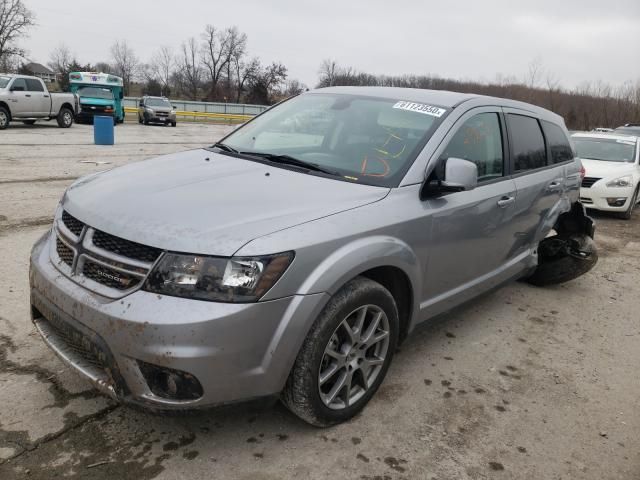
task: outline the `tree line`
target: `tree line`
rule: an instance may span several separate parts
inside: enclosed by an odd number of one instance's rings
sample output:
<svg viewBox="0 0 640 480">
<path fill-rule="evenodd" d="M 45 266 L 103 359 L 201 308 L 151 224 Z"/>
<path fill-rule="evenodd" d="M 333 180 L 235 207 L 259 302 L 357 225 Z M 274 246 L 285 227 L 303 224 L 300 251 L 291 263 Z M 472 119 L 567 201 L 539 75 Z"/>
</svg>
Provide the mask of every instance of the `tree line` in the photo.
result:
<svg viewBox="0 0 640 480">
<path fill-rule="evenodd" d="M 297 80 L 289 80 L 286 66 L 279 62 L 264 64 L 259 58 L 248 55 L 247 36 L 236 27 L 223 28 L 207 25 L 199 38 L 193 37 L 182 43 L 179 49 L 175 50 L 169 46 L 161 46 L 147 62 L 142 61 L 126 41 L 117 41 L 110 47 L 110 57 L 108 61 L 85 65 L 78 62 L 75 56 L 66 45 L 60 45 L 51 52 L 48 65 L 54 72 L 59 73 L 61 89 L 66 90 L 68 86 L 68 73 L 72 71 L 98 71 L 114 74 L 123 78 L 125 95 L 141 94 L 169 96 L 191 100 L 241 103 L 270 104 L 283 98 L 300 93 L 306 88 Z"/>
<path fill-rule="evenodd" d="M 562 88 L 556 76 L 544 68 L 540 59 L 534 59 L 529 65 L 528 70 L 522 78 L 497 76 L 495 80 L 490 82 L 481 82 L 446 78 L 430 75 L 402 75 L 398 76 L 376 75 L 358 71 L 352 67 L 345 67 L 332 60 L 324 60 L 319 70 L 319 79 L 317 87 L 340 86 L 381 86 L 455 91 L 465 93 L 472 93 L 523 101 L 548 109 L 564 117 L 568 128 L 576 130 L 590 130 L 597 127 L 615 128 L 626 123 L 640 123 L 640 80 L 635 83 L 628 82 L 614 87 L 603 82 L 585 82 L 573 89 Z"/>
</svg>

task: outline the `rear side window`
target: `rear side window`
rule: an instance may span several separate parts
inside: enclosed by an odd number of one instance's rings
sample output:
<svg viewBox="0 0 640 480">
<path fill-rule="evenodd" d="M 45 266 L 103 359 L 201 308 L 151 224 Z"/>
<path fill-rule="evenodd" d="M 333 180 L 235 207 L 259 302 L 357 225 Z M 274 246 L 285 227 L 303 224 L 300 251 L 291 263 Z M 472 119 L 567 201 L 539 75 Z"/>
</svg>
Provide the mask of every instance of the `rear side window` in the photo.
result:
<svg viewBox="0 0 640 480">
<path fill-rule="evenodd" d="M 556 164 L 572 160 L 574 156 L 572 148 L 566 135 L 560 127 L 550 122 L 542 121 L 542 123 L 546 138 L 550 148 L 551 155 L 550 164 Z"/>
<path fill-rule="evenodd" d="M 474 162 L 478 169 L 478 182 L 495 179 L 503 176 L 503 148 L 500 121 L 497 113 L 480 113 L 467 120 L 454 135 L 443 153 L 442 158 L 456 157 Z"/>
<path fill-rule="evenodd" d="M 507 114 L 507 123 L 511 138 L 514 166 L 514 170 L 516 173 L 539 168 L 546 166 L 546 150 L 544 137 L 537 119 L 521 115 L 513 114 Z"/>
<path fill-rule="evenodd" d="M 40 81 L 33 79 L 26 79 L 27 89 L 28 91 L 35 92 L 42 92 L 45 90 L 44 89 Z"/>
</svg>

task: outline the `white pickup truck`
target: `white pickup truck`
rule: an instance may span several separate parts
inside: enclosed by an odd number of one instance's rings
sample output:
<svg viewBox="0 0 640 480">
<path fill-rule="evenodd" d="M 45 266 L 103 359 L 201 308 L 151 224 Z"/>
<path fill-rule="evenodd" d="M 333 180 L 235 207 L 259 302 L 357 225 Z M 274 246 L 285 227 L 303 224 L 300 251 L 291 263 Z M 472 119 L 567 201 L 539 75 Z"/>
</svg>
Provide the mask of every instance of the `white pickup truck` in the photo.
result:
<svg viewBox="0 0 640 480">
<path fill-rule="evenodd" d="M 29 125 L 34 123 L 38 120 L 51 120 L 56 119 L 59 127 L 68 128 L 72 125 L 79 108 L 79 100 L 77 95 L 69 93 L 50 93 L 42 80 L 36 77 L 10 74 L 0 74 L 0 130 L 6 129 L 11 121 L 20 121 Z"/>
</svg>

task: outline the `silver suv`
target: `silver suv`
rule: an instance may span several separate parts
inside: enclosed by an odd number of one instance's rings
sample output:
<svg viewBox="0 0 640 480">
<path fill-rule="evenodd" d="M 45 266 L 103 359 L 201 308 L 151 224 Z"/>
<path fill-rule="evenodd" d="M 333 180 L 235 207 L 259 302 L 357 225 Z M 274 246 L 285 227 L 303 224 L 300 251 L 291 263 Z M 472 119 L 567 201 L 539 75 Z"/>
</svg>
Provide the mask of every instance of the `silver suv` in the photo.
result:
<svg viewBox="0 0 640 480">
<path fill-rule="evenodd" d="M 578 201 L 582 169 L 572 150 L 562 118 L 551 112 L 520 102 L 449 92 L 387 88 L 328 88 L 305 93 L 266 111 L 213 146 L 140 162 L 83 178 L 68 188 L 57 210 L 52 230 L 36 243 L 32 253 L 30 278 L 33 321 L 46 342 L 67 362 L 114 398 L 162 409 L 199 407 L 277 395 L 293 412 L 314 425 L 326 426 L 349 419 L 363 408 L 383 381 L 398 343 L 423 322 L 505 282 L 524 277 L 536 285 L 564 282 L 589 270 L 597 260 L 593 224 Z"/>
<path fill-rule="evenodd" d="M 138 107 L 138 119 L 139 123 L 146 125 L 150 123 L 161 123 L 175 127 L 177 123 L 176 118 L 176 111 L 168 99 L 164 97 L 145 96 L 140 99 Z"/>
</svg>

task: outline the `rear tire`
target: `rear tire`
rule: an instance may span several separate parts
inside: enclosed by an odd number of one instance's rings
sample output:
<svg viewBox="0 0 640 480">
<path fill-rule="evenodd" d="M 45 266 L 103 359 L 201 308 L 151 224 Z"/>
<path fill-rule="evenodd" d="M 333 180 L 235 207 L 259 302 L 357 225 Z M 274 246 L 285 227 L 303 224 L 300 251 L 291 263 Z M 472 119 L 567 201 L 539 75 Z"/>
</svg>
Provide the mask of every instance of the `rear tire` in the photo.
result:
<svg viewBox="0 0 640 480">
<path fill-rule="evenodd" d="M 10 120 L 10 114 L 8 110 L 4 107 L 0 107 L 0 130 L 4 130 L 5 129 L 9 126 Z"/>
<path fill-rule="evenodd" d="M 58 115 L 57 119 L 57 123 L 60 128 L 69 128 L 72 126 L 74 119 L 73 112 L 69 109 L 65 107 L 61 109 Z"/>
<path fill-rule="evenodd" d="M 375 393 L 384 379 L 396 348 L 399 329 L 398 311 L 393 297 L 388 290 L 378 283 L 363 277 L 357 277 L 349 282 L 331 298 L 312 326 L 299 352 L 280 399 L 290 411 L 305 421 L 317 427 L 325 427 L 346 421 L 360 412 Z"/>
<path fill-rule="evenodd" d="M 27 125 L 34 125 L 36 122 L 36 120 L 25 120 L 21 122 L 24 124 Z"/>
</svg>

